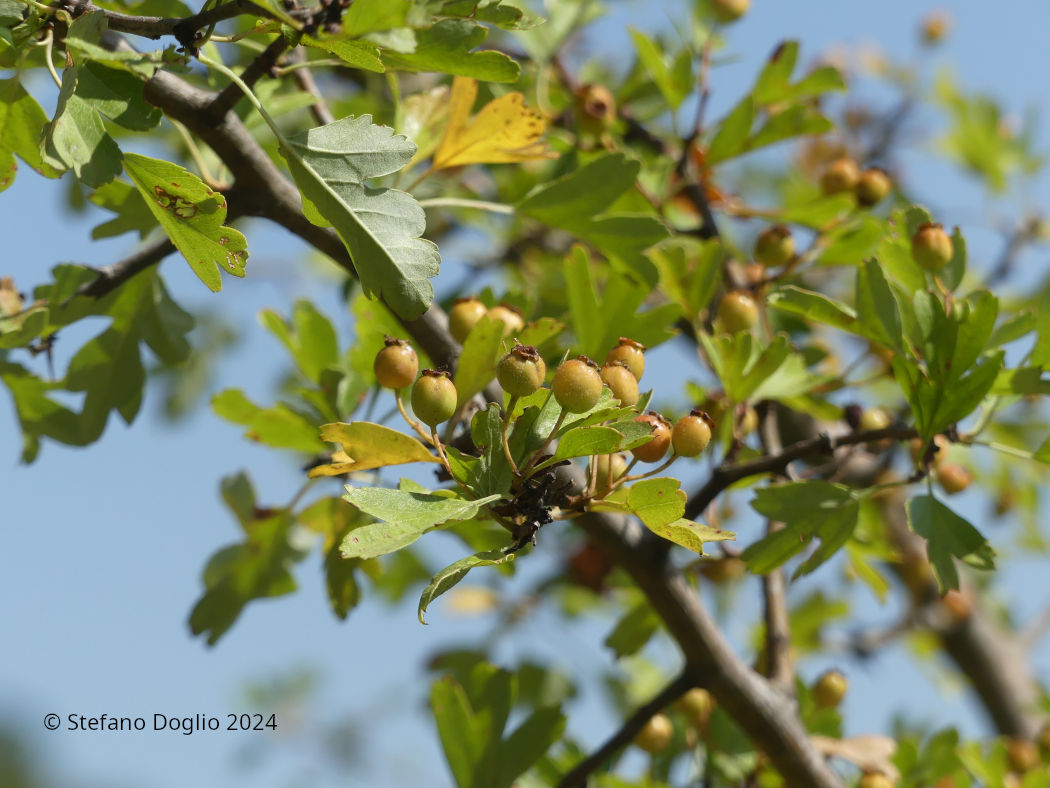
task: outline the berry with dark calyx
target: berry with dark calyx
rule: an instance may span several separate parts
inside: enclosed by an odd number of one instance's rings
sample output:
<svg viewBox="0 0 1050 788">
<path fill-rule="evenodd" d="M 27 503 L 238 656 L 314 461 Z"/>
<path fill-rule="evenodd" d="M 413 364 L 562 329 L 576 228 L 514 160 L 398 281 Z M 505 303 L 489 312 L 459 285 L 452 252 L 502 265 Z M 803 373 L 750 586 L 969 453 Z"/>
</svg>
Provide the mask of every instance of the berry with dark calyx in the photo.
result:
<svg viewBox="0 0 1050 788">
<path fill-rule="evenodd" d="M 833 670 L 827 672 L 820 677 L 813 688 L 813 698 L 817 705 L 824 708 L 835 708 L 840 704 L 848 689 L 848 680 L 841 672 Z"/>
<path fill-rule="evenodd" d="M 425 369 L 413 388 L 411 398 L 412 410 L 421 421 L 433 429 L 439 424 L 448 420 L 455 413 L 457 404 L 457 392 L 449 372 Z"/>
<path fill-rule="evenodd" d="M 620 337 L 617 346 L 611 349 L 608 353 L 605 360 L 606 363 L 617 362 L 624 363 L 630 370 L 636 379 L 640 381 L 644 372 L 645 366 L 644 352 L 646 349 L 645 345 L 626 337 Z"/>
<path fill-rule="evenodd" d="M 618 361 L 612 361 L 602 366 L 600 373 L 602 379 L 622 406 L 630 407 L 636 404 L 639 398 L 638 381 L 627 365 Z"/>
<path fill-rule="evenodd" d="M 764 230 L 757 238 L 754 249 L 754 256 L 755 260 L 765 266 L 772 267 L 780 266 L 791 260 L 795 253 L 795 243 L 790 229 L 786 225 L 778 224 Z"/>
<path fill-rule="evenodd" d="M 449 311 L 449 331 L 460 345 L 465 341 L 471 330 L 489 310 L 479 299 L 471 297 L 464 297 L 456 300 Z"/>
<path fill-rule="evenodd" d="M 615 121 L 617 116 L 616 101 L 610 90 L 602 84 L 587 84 L 578 89 L 576 96 L 576 106 L 579 126 L 582 131 L 594 135 L 600 135 L 609 129 Z"/>
<path fill-rule="evenodd" d="M 848 157 L 841 157 L 831 161 L 820 176 L 820 186 L 825 195 L 831 195 L 851 191 L 855 188 L 860 177 L 860 171 L 855 161 Z"/>
<path fill-rule="evenodd" d="M 671 423 L 659 413 L 651 412 L 637 416 L 634 421 L 650 425 L 653 437 L 650 441 L 632 449 L 633 456 L 641 462 L 652 463 L 660 461 L 666 454 L 671 443 Z"/>
<path fill-rule="evenodd" d="M 881 772 L 873 771 L 869 771 L 864 774 L 858 783 L 858 788 L 894 788 L 894 783 L 888 776 Z"/>
<path fill-rule="evenodd" d="M 672 445 L 676 454 L 686 457 L 696 457 L 706 449 L 710 442 L 714 424 L 711 418 L 706 412 L 694 409 L 687 415 L 682 417 L 674 425 L 672 432 Z"/>
<path fill-rule="evenodd" d="M 510 337 L 521 331 L 525 324 L 523 313 L 516 307 L 512 305 L 501 303 L 489 309 L 487 313 L 490 318 L 503 324 L 504 328 L 503 333 L 504 338 Z"/>
<path fill-rule="evenodd" d="M 410 385 L 415 381 L 419 366 L 417 354 L 409 343 L 403 340 L 387 336 L 385 340 L 385 347 L 376 354 L 373 367 L 377 382 L 383 387 L 393 389 L 401 389 Z"/>
<path fill-rule="evenodd" d="M 571 413 L 581 413 L 590 410 L 600 399 L 604 386 L 597 363 L 582 355 L 574 359 L 568 359 L 559 366 L 555 373 L 551 387 L 555 399 L 564 410 Z"/>
<path fill-rule="evenodd" d="M 664 750 L 670 743 L 673 737 L 673 725 L 669 717 L 661 712 L 649 719 L 634 739 L 634 743 L 640 748 L 651 754 L 655 754 Z"/>
<path fill-rule="evenodd" d="M 758 308 L 751 294 L 741 289 L 724 294 L 719 304 L 715 324 L 721 333 L 736 333 L 749 330 L 755 325 L 758 319 Z"/>
<path fill-rule="evenodd" d="M 912 238 L 911 247 L 913 259 L 921 267 L 934 273 L 942 269 L 952 258 L 954 252 L 953 241 L 941 224 L 925 223 L 919 226 Z"/>
<path fill-rule="evenodd" d="M 951 495 L 964 491 L 969 486 L 973 479 L 973 475 L 965 468 L 955 463 L 944 463 L 936 470 L 936 478 L 942 488 L 946 494 Z"/>
<path fill-rule="evenodd" d="M 728 24 L 737 20 L 741 17 L 749 10 L 750 0 L 712 0 L 712 10 L 717 21 L 722 24 Z"/>
<path fill-rule="evenodd" d="M 887 173 L 880 168 L 869 168 L 860 175 L 855 188 L 858 204 L 865 207 L 870 207 L 876 205 L 888 195 L 892 187 L 892 183 Z"/>
<path fill-rule="evenodd" d="M 541 387 L 546 376 L 546 365 L 535 347 L 516 344 L 497 364 L 497 379 L 504 391 L 512 396 L 521 397 L 530 395 Z"/>
<path fill-rule="evenodd" d="M 598 455 L 590 461 L 596 464 L 596 490 L 606 489 L 626 471 L 627 462 L 625 456 L 621 453 L 607 455 Z"/>
<path fill-rule="evenodd" d="M 715 702 L 710 693 L 702 688 L 693 688 L 683 695 L 676 704 L 677 709 L 697 728 L 705 727 L 714 708 Z"/>
</svg>

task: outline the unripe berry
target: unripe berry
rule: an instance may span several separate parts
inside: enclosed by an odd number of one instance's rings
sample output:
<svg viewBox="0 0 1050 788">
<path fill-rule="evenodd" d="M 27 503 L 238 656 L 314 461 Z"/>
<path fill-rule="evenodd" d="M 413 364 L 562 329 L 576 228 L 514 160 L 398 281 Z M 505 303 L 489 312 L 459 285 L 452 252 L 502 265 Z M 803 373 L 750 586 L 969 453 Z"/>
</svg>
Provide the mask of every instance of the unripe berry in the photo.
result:
<svg viewBox="0 0 1050 788">
<path fill-rule="evenodd" d="M 648 720 L 645 725 L 635 737 L 634 742 L 640 748 L 651 754 L 659 753 L 669 745 L 673 737 L 673 725 L 669 717 L 662 713 L 658 713 Z"/>
<path fill-rule="evenodd" d="M 951 19 L 946 13 L 939 11 L 935 11 L 924 18 L 921 24 L 921 37 L 924 44 L 929 45 L 933 45 L 938 43 L 944 38 L 951 24 Z"/>
<path fill-rule="evenodd" d="M 1040 764 L 1040 757 L 1037 745 L 1029 740 L 1015 737 L 1008 740 L 1006 745 L 1007 757 L 1011 770 L 1020 774 L 1024 774 L 1037 768 Z"/>
<path fill-rule="evenodd" d="M 758 310 L 754 300 L 748 292 L 740 290 L 730 292 L 724 295 L 719 304 L 715 324 L 722 333 L 736 333 L 749 330 L 756 324 L 758 317 Z"/>
<path fill-rule="evenodd" d="M 551 387 L 556 400 L 563 409 L 571 413 L 580 413 L 588 411 L 598 402 L 603 390 L 603 382 L 597 364 L 586 357 L 581 355 L 574 359 L 568 359 L 559 366 L 555 373 Z"/>
<path fill-rule="evenodd" d="M 832 161 L 820 176 L 820 186 L 825 195 L 830 195 L 853 190 L 856 186 L 860 177 L 860 171 L 854 160 L 848 157 L 841 157 Z"/>
<path fill-rule="evenodd" d="M 881 772 L 866 772 L 861 778 L 858 784 L 858 788 L 894 788 L 894 782 L 887 776 Z"/>
<path fill-rule="evenodd" d="M 393 389 L 401 389 L 412 384 L 416 377 L 418 370 L 418 357 L 411 345 L 406 341 L 386 336 L 385 341 L 385 347 L 376 354 L 373 367 L 377 382 L 383 387 Z"/>
<path fill-rule="evenodd" d="M 449 311 L 449 331 L 460 345 L 465 341 L 471 330 L 488 311 L 487 307 L 478 299 L 471 297 L 457 299 Z"/>
<path fill-rule="evenodd" d="M 636 404 L 639 398 L 638 381 L 624 362 L 608 362 L 602 367 L 600 372 L 602 380 L 608 385 L 614 397 L 619 400 L 622 406 L 630 407 Z"/>
<path fill-rule="evenodd" d="M 728 24 L 733 22 L 740 18 L 749 10 L 750 0 L 712 0 L 712 10 L 717 21 L 722 24 Z"/>
<path fill-rule="evenodd" d="M 795 251 L 795 244 L 790 230 L 786 225 L 778 224 L 764 230 L 757 238 L 754 249 L 754 256 L 755 260 L 765 266 L 774 267 L 783 265 L 793 258 Z"/>
<path fill-rule="evenodd" d="M 525 324 L 524 318 L 522 312 L 518 308 L 508 304 L 499 304 L 488 310 L 487 314 L 493 320 L 500 322 L 504 325 L 503 334 L 504 338 L 510 337 L 521 331 Z"/>
<path fill-rule="evenodd" d="M 710 416 L 703 411 L 694 409 L 687 415 L 679 419 L 674 425 L 672 432 L 672 444 L 676 454 L 686 457 L 696 457 L 706 449 L 711 440 L 713 423 Z"/>
<path fill-rule="evenodd" d="M 448 420 L 455 412 L 457 404 L 457 390 L 448 372 L 429 369 L 425 369 L 413 388 L 411 398 L 412 410 L 421 421 L 433 429 L 439 424 Z"/>
<path fill-rule="evenodd" d="M 523 397 L 533 393 L 541 387 L 546 375 L 545 363 L 535 347 L 517 344 L 498 362 L 496 371 L 497 379 L 504 391 L 512 396 Z"/>
<path fill-rule="evenodd" d="M 703 728 L 707 723 L 714 708 L 715 702 L 712 696 L 707 690 L 700 688 L 693 688 L 683 695 L 676 704 L 680 712 L 687 717 L 696 728 Z"/>
<path fill-rule="evenodd" d="M 651 412 L 637 416 L 634 421 L 647 424 L 651 427 L 653 437 L 650 441 L 631 450 L 634 457 L 642 462 L 651 463 L 657 462 L 664 457 L 671 443 L 671 424 L 665 417 L 655 412 Z"/>
<path fill-rule="evenodd" d="M 638 381 L 642 378 L 645 366 L 644 352 L 647 348 L 642 344 L 626 337 L 620 337 L 618 345 L 609 351 L 605 360 L 606 364 L 613 362 L 620 362 L 627 366 Z"/>
<path fill-rule="evenodd" d="M 840 672 L 832 670 L 827 672 L 820 677 L 813 688 L 813 698 L 818 706 L 826 708 L 835 708 L 840 704 L 848 689 L 848 682 L 845 676 Z"/>
<path fill-rule="evenodd" d="M 606 86 L 599 84 L 586 84 L 578 90 L 576 96 L 576 105 L 579 125 L 582 131 L 595 135 L 599 135 L 606 131 L 615 121 L 617 112 L 615 98 Z"/>
<path fill-rule="evenodd" d="M 945 463 L 937 469 L 936 475 L 937 480 L 945 493 L 950 495 L 955 494 L 964 490 L 969 486 L 973 478 L 972 474 L 965 468 L 959 465 L 952 463 Z"/>
<path fill-rule="evenodd" d="M 879 407 L 864 409 L 860 417 L 859 426 L 860 431 L 866 431 L 881 430 L 887 428 L 891 425 L 893 420 L 891 414 L 883 408 Z"/>
<path fill-rule="evenodd" d="M 889 176 L 885 171 L 879 168 L 869 168 L 860 175 L 855 188 L 857 200 L 860 205 L 866 207 L 874 206 L 888 195 L 892 186 Z"/>
<path fill-rule="evenodd" d="M 598 455 L 590 460 L 596 465 L 596 486 L 599 491 L 605 489 L 625 472 L 627 463 L 625 456 L 621 453 L 607 455 Z"/>
<path fill-rule="evenodd" d="M 917 230 L 912 239 L 911 247 L 913 259 L 921 267 L 932 272 L 936 272 L 942 269 L 951 260 L 954 251 L 952 239 L 940 224 L 924 223 Z"/>
</svg>

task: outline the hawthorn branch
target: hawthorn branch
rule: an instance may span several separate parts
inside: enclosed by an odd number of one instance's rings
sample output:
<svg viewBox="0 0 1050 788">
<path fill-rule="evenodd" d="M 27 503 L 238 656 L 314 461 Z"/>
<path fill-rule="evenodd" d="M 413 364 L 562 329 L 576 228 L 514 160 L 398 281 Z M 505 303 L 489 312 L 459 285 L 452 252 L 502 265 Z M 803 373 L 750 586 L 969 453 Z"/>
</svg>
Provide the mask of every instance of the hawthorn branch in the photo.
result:
<svg viewBox="0 0 1050 788">
<path fill-rule="evenodd" d="M 111 265 L 96 269 L 97 277 L 78 288 L 73 297 L 82 296 L 100 298 L 111 292 L 142 271 L 156 264 L 175 251 L 175 247 L 166 236 L 120 261 Z"/>
<path fill-rule="evenodd" d="M 198 31 L 217 23 L 243 15 L 250 15 L 273 19 L 272 13 L 248 0 L 232 0 L 189 17 L 178 18 L 129 15 L 100 8 L 89 0 L 67 0 L 62 6 L 74 17 L 100 10 L 105 16 L 109 30 L 154 39 L 171 34 L 182 46 L 192 47 Z M 290 15 L 296 17 L 296 12 L 291 10 Z"/>
<path fill-rule="evenodd" d="M 780 451 L 749 461 L 716 468 L 707 483 L 688 500 L 684 517 L 691 519 L 699 517 L 709 504 L 731 485 L 746 478 L 757 475 L 785 473 L 789 464 L 812 454 L 833 454 L 838 448 L 883 440 L 909 440 L 918 436 L 917 431 L 909 427 L 891 427 L 877 430 L 858 431 L 834 437 L 824 433 L 792 444 Z"/>
<path fill-rule="evenodd" d="M 266 49 L 253 59 L 241 75 L 241 79 L 250 89 L 262 77 L 271 73 L 281 56 L 290 46 L 284 35 L 280 35 L 268 45 Z M 208 111 L 215 122 L 221 122 L 222 118 L 245 96 L 238 84 L 230 83 L 220 91 L 210 103 Z"/>
<path fill-rule="evenodd" d="M 600 748 L 574 766 L 557 784 L 557 788 L 580 788 L 586 785 L 587 778 L 601 767 L 622 748 L 631 742 L 653 716 L 660 712 L 696 685 L 696 679 L 684 671 L 655 696 L 635 711 L 612 736 L 603 743 Z"/>
<path fill-rule="evenodd" d="M 314 98 L 314 102 L 310 107 L 311 113 L 318 124 L 326 125 L 335 121 L 335 117 L 329 108 L 317 85 L 312 72 L 308 66 L 304 65 L 296 68 L 292 73 L 299 87 Z M 306 58 L 301 48 L 296 48 L 289 56 L 289 60 L 296 65 L 306 63 Z"/>
</svg>

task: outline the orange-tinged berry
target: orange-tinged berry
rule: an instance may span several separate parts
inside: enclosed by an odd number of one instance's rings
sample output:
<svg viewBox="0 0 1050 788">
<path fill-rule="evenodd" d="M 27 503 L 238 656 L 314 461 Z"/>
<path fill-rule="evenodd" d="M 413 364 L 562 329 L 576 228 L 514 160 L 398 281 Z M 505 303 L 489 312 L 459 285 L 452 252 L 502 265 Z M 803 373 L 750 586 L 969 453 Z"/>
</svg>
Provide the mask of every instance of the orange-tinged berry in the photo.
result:
<svg viewBox="0 0 1050 788">
<path fill-rule="evenodd" d="M 377 382 L 383 387 L 393 389 L 402 389 L 412 384 L 416 377 L 419 367 L 417 354 L 408 342 L 388 336 L 385 340 L 385 347 L 378 352 L 375 358 L 373 368 Z"/>
<path fill-rule="evenodd" d="M 820 185 L 823 192 L 828 195 L 836 194 L 853 190 L 856 186 L 860 177 L 860 171 L 855 161 L 848 157 L 841 157 L 831 161 L 820 176 Z"/>
<path fill-rule="evenodd" d="M 652 411 L 638 416 L 633 421 L 649 425 L 653 436 L 650 441 L 631 450 L 634 457 L 642 462 L 651 463 L 660 461 L 666 454 L 671 444 L 671 424 L 667 419 L 658 413 Z"/>
<path fill-rule="evenodd" d="M 892 187 L 892 183 L 887 173 L 879 168 L 869 168 L 860 175 L 855 188 L 858 203 L 862 206 L 869 207 L 876 205 L 888 195 Z"/>
<path fill-rule="evenodd" d="M 973 479 L 973 475 L 965 468 L 957 464 L 946 462 L 937 469 L 936 476 L 938 482 L 946 494 L 951 495 L 964 491 L 969 486 Z"/>
<path fill-rule="evenodd" d="M 640 748 L 651 754 L 655 754 L 664 750 L 670 743 L 673 737 L 673 725 L 669 717 L 661 712 L 650 718 L 635 737 L 634 742 Z"/>
<path fill-rule="evenodd" d="M 795 254 L 795 243 L 790 229 L 786 225 L 778 224 L 764 230 L 757 238 L 754 249 L 754 257 L 757 262 L 765 266 L 774 267 L 783 265 L 792 259 Z"/>
<path fill-rule="evenodd" d="M 868 771 L 864 774 L 858 783 L 858 788 L 894 788 L 894 782 L 888 776 L 881 772 Z"/>
<path fill-rule="evenodd" d="M 487 314 L 491 319 L 502 323 L 504 327 L 503 332 L 503 337 L 505 338 L 513 336 L 522 330 L 525 324 L 523 313 L 518 308 L 508 304 L 499 304 L 488 310 Z"/>
<path fill-rule="evenodd" d="M 535 347 L 516 344 L 497 364 L 497 379 L 504 391 L 513 396 L 522 397 L 533 393 L 541 387 L 546 375 L 546 365 Z"/>
<path fill-rule="evenodd" d="M 672 432 L 672 444 L 676 454 L 686 457 L 696 457 L 706 449 L 710 442 L 712 434 L 713 421 L 709 415 L 703 411 L 694 409 L 687 415 L 679 419 L 674 425 Z"/>
<path fill-rule="evenodd" d="M 954 253 L 954 248 L 952 240 L 941 224 L 925 223 L 918 227 L 912 239 L 911 246 L 913 259 L 921 267 L 932 272 L 938 272 L 949 263 Z"/>
</svg>

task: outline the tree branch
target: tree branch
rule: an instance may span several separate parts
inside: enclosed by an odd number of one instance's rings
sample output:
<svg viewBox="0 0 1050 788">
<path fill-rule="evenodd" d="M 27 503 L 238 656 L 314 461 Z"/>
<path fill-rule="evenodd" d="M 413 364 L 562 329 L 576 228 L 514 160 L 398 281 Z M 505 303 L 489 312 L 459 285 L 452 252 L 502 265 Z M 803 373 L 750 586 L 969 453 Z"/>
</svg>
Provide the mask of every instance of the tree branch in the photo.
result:
<svg viewBox="0 0 1050 788">
<path fill-rule="evenodd" d="M 118 288 L 128 280 L 145 269 L 160 262 L 163 258 L 176 251 L 169 238 L 165 237 L 112 265 L 96 269 L 97 277 L 78 288 L 72 297 L 81 296 L 100 298 Z"/>
<path fill-rule="evenodd" d="M 917 431 L 908 427 L 891 427 L 878 430 L 858 431 L 835 437 L 823 434 L 795 443 L 776 453 L 745 462 L 716 468 L 707 483 L 688 500 L 684 517 L 694 520 L 701 515 L 705 508 L 727 488 L 738 481 L 753 476 L 771 473 L 784 473 L 788 464 L 814 453 L 830 455 L 839 448 L 882 440 L 907 440 L 917 437 Z"/>
<path fill-rule="evenodd" d="M 557 788 L 580 788 L 586 785 L 587 778 L 602 766 L 623 747 L 630 743 L 652 717 L 664 709 L 696 685 L 696 680 L 687 672 L 683 672 L 665 687 L 662 691 L 636 710 L 610 738 L 597 750 L 575 765 L 557 784 Z"/>
<path fill-rule="evenodd" d="M 252 15 L 267 18 L 275 18 L 269 11 L 247 0 L 232 0 L 192 16 L 181 18 L 167 18 L 130 15 L 99 8 L 89 0 L 67 0 L 62 6 L 74 17 L 100 10 L 105 16 L 109 30 L 155 39 L 168 35 L 174 36 L 182 46 L 193 47 L 196 32 L 213 24 L 242 15 Z M 296 12 L 291 10 L 290 15 L 295 16 Z"/>
<path fill-rule="evenodd" d="M 288 49 L 289 43 L 283 35 L 279 35 L 268 45 L 266 49 L 253 59 L 240 76 L 242 80 L 250 89 L 262 77 L 271 73 L 281 55 Z M 241 87 L 231 82 L 219 92 L 211 102 L 208 108 L 208 112 L 214 122 L 219 123 L 222 119 L 244 96 Z"/>
</svg>

